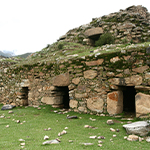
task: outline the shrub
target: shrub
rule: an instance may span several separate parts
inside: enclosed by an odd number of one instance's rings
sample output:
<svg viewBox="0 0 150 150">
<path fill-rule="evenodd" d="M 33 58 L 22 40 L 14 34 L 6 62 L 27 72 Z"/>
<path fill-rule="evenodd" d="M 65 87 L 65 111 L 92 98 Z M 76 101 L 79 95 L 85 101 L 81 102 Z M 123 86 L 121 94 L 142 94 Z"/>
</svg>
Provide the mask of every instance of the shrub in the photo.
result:
<svg viewBox="0 0 150 150">
<path fill-rule="evenodd" d="M 101 46 L 107 44 L 113 44 L 115 40 L 111 33 L 105 33 L 104 35 L 103 33 L 95 43 L 95 46 Z"/>
<path fill-rule="evenodd" d="M 64 46 L 61 42 L 60 44 L 57 45 L 59 46 L 57 46 L 59 50 L 63 49 L 63 45 Z"/>
</svg>

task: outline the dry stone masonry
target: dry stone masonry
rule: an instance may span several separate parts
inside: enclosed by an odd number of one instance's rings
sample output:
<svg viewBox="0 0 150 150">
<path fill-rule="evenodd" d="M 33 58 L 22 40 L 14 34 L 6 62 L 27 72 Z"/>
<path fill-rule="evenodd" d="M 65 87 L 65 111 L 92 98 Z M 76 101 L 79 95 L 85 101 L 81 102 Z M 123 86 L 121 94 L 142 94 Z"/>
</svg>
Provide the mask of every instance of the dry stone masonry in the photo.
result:
<svg viewBox="0 0 150 150">
<path fill-rule="evenodd" d="M 113 13 L 97 18 L 93 18 L 91 22 L 90 23 L 85 25 L 81 25 L 80 27 L 70 30 L 64 35 L 59 38 L 59 42 L 60 40 L 69 41 L 74 41 L 88 44 L 89 45 L 94 45 L 95 41 L 104 33 L 110 32 L 108 33 L 110 33 L 114 36 L 116 40 L 115 42 L 118 43 L 133 42 L 137 43 L 149 40 L 150 32 L 150 14 L 144 6 L 143 8 L 140 4 L 139 6 L 131 6 L 124 10 L 119 10 L 121 11 Z"/>
<path fill-rule="evenodd" d="M 57 60 L 53 62 L 49 61 L 41 62 L 37 62 L 34 64 L 26 64 L 18 66 L 6 65 L 5 68 L 1 62 L 0 83 L 0 103 L 21 106 L 29 105 L 30 106 L 46 104 L 62 108 L 62 107 L 69 108 L 77 112 L 90 113 L 94 114 L 107 113 L 114 115 L 122 113 L 124 111 L 131 111 L 135 113 L 137 117 L 147 117 L 150 113 L 150 49 L 149 45 L 145 46 L 142 43 L 139 47 L 135 44 L 130 45 L 124 49 L 119 49 L 120 44 L 115 44 L 113 45 L 105 45 L 106 53 L 101 53 L 98 48 L 88 56 L 83 57 L 69 58 L 65 60 Z M 60 40 L 71 41 L 71 40 L 80 39 L 90 42 L 94 42 L 98 36 L 102 34 L 106 31 L 109 31 L 116 36 L 116 40 L 127 38 L 128 41 L 133 40 L 137 42 L 148 39 L 150 32 L 150 15 L 147 11 L 147 9 L 141 6 L 132 6 L 125 10 L 95 19 L 89 24 L 81 26 L 78 28 L 68 31 L 66 35 L 60 38 Z M 113 52 L 109 51 L 114 48 L 115 46 L 118 51 Z"/>
<path fill-rule="evenodd" d="M 18 67 L 14 68 L 9 68 L 6 72 L 4 68 L 1 74 L 1 98 L 0 102 L 7 104 L 15 104 L 16 106 L 23 105 L 41 105 L 42 103 L 51 105 L 54 107 L 69 107 L 73 110 L 77 112 L 92 113 L 97 114 L 104 113 L 108 112 L 109 114 L 114 115 L 121 113 L 125 110 L 131 108 L 128 106 L 132 106 L 131 110 L 135 112 L 137 117 L 144 117 L 149 115 L 150 109 L 149 101 L 150 99 L 150 67 L 148 62 L 150 58 L 149 46 L 148 48 L 140 46 L 136 48 L 127 50 L 122 53 L 121 51 L 98 55 L 98 56 L 93 55 L 82 58 L 71 59 L 66 62 L 54 63 L 45 62 L 44 64 L 38 63 L 35 65 Z"/>
</svg>

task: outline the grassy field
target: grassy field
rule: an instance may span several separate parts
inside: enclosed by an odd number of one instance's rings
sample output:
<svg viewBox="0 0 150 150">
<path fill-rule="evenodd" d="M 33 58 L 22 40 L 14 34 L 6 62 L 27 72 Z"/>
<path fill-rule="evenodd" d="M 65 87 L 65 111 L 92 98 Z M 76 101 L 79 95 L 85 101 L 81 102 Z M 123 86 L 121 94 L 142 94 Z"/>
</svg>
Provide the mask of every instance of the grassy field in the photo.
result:
<svg viewBox="0 0 150 150">
<path fill-rule="evenodd" d="M 94 115 L 85 114 L 81 114 L 73 112 L 63 113 L 58 109 L 54 109 L 47 105 L 48 106 L 40 106 L 41 110 L 31 107 L 26 107 L 28 108 L 22 107 L 14 108 L 12 114 L 8 114 L 9 110 L 0 111 L 0 116 L 5 116 L 4 118 L 0 117 L 0 130 L 1 128 L 0 137 L 0 150 L 18 150 L 22 149 L 31 150 L 95 150 L 99 149 L 108 150 L 133 150 L 137 149 L 148 150 L 150 144 L 145 141 L 139 142 L 137 141 L 131 142 L 123 139 L 127 135 L 125 130 L 122 125 L 127 123 L 127 120 L 123 120 L 116 118 L 108 117 L 102 117 Z M 41 145 L 44 141 L 44 137 L 45 135 L 49 136 L 49 141 L 58 138 L 62 141 L 58 144 L 52 145 Z M 89 137 L 94 135 L 99 136 L 104 136 L 102 147 L 98 147 L 98 139 L 90 139 Z M 65 130 L 68 132 L 60 137 L 59 138 L 58 133 L 64 130 L 66 126 L 69 128 Z M 66 116 L 69 115 L 76 115 L 80 119 L 67 119 Z M 20 144 L 19 139 L 25 139 L 25 147 L 21 148 Z M 109 119 L 112 119 L 116 122 L 112 125 L 107 125 L 106 121 Z M 119 129 L 121 132 L 114 132 L 110 131 L 110 128 Z M 97 128 L 84 128 L 84 125 L 89 125 Z M 93 145 L 86 146 L 81 143 L 93 143 Z M 50 128 L 52 129 L 48 131 L 43 130 Z M 60 114 L 53 111 L 56 110 L 60 112 Z M 16 120 L 20 120 L 20 123 L 17 123 Z M 116 137 L 112 136 L 116 133 Z M 93 122 L 92 119 L 97 119 Z M 69 142 L 70 139 L 74 142 Z M 112 138 L 113 142 L 110 141 Z M 0 104 L 0 109 L 2 106 Z M 7 128 L 7 124 L 9 127 Z"/>
</svg>

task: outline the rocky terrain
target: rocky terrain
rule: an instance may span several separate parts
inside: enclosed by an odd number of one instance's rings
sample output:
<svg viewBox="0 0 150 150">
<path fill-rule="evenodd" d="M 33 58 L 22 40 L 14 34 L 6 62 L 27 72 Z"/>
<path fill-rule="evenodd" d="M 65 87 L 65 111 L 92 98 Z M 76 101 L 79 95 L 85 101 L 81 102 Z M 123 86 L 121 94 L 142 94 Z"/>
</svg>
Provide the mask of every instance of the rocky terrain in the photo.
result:
<svg viewBox="0 0 150 150">
<path fill-rule="evenodd" d="M 25 59 L 21 60 L 17 58 L 13 58 L 9 59 L 5 58 L 1 58 L 1 79 L 0 83 L 1 91 L 1 97 L 0 101 L 4 104 L 13 104 L 17 106 L 28 105 L 41 105 L 44 103 L 51 105 L 54 107 L 68 107 L 77 112 L 91 113 L 94 114 L 107 113 L 114 115 L 120 113 L 124 110 L 130 109 L 128 104 L 127 99 L 124 95 L 132 90 L 131 94 L 132 96 L 132 111 L 134 111 L 137 117 L 144 117 L 149 115 L 150 107 L 148 101 L 150 93 L 150 55 L 149 57 L 150 51 L 149 47 L 150 45 L 149 39 L 150 29 L 150 14 L 145 7 L 139 6 L 132 6 L 127 9 L 98 18 L 94 18 L 89 24 L 83 25 L 78 28 L 70 30 L 55 43 L 44 48 L 39 52 L 33 53 Z M 103 34 L 110 32 L 115 38 L 115 42 L 112 44 L 108 44 L 101 46 L 95 47 L 95 43 Z M 144 99 L 146 103 L 142 103 Z M 135 111 L 135 105 L 137 106 Z"/>
<path fill-rule="evenodd" d="M 119 12 L 112 13 L 108 15 L 102 16 L 98 18 L 93 18 L 91 22 L 74 29 L 70 30 L 64 35 L 59 38 L 59 42 L 60 40 L 67 41 L 73 41 L 83 43 L 90 45 L 94 45 L 95 41 L 98 40 L 99 36 L 107 32 L 110 32 L 115 38 L 115 42 L 118 43 L 124 43 L 128 42 L 135 43 L 144 42 L 150 40 L 149 38 L 150 32 L 150 14 L 144 6 L 143 8 L 140 4 L 139 6 L 131 6 L 124 10 L 120 10 Z"/>
</svg>

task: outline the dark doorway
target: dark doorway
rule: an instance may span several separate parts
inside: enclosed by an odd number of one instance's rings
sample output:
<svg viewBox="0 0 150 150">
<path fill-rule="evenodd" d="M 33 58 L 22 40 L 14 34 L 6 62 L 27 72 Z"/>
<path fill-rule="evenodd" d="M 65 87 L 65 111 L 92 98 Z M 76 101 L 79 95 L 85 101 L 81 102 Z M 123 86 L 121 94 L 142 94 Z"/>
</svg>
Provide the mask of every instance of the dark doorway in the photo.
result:
<svg viewBox="0 0 150 150">
<path fill-rule="evenodd" d="M 134 87 L 135 86 L 124 86 L 123 88 L 122 86 L 123 98 L 123 111 L 126 112 L 130 112 L 135 113 L 135 99 L 136 91 Z"/>
<path fill-rule="evenodd" d="M 27 106 L 28 104 L 28 91 L 29 91 L 28 87 L 22 87 L 21 91 L 22 95 L 21 96 L 22 104 L 23 106 Z"/>
<path fill-rule="evenodd" d="M 68 86 L 63 86 L 65 87 L 59 87 L 59 91 L 60 89 L 61 93 L 64 93 L 62 94 L 63 96 L 63 107 L 67 109 L 69 108 L 69 101 L 70 103 L 69 95 L 69 91 Z"/>
</svg>

